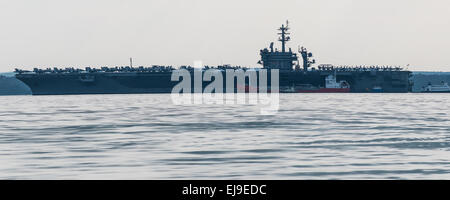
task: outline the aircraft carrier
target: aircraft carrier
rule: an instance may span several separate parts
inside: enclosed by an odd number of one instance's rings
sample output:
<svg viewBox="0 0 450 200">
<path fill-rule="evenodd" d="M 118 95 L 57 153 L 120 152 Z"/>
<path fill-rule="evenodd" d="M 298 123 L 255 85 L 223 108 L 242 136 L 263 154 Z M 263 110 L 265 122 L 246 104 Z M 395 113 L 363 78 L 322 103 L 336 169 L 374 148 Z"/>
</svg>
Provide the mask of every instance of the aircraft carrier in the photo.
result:
<svg viewBox="0 0 450 200">
<path fill-rule="evenodd" d="M 269 47 L 260 50 L 261 58 L 258 62 L 263 68 L 248 68 L 236 66 L 204 66 L 202 70 L 211 69 L 216 69 L 225 73 L 226 69 L 245 70 L 274 69 L 279 70 L 279 92 L 312 92 L 316 93 L 327 92 L 337 92 L 370 93 L 374 92 L 389 93 L 403 93 L 410 92 L 413 84 L 411 80 L 411 72 L 400 67 L 382 66 L 346 66 L 320 65 L 313 67 L 316 62 L 313 58 L 313 54 L 303 47 L 298 49 L 298 54 L 286 45 L 290 38 L 288 22 L 279 28 L 279 40 L 281 44 L 281 50 L 274 48 L 273 41 Z M 169 66 L 134 67 L 130 58 L 130 66 L 93 68 L 89 67 L 82 69 L 68 68 L 62 69 L 58 68 L 36 69 L 31 71 L 15 69 L 16 78 L 24 82 L 31 90 L 33 95 L 62 95 L 85 94 L 121 94 L 144 93 L 171 93 L 172 89 L 179 82 L 170 80 L 172 73 L 176 68 Z M 188 70 L 192 75 L 196 69 L 190 66 L 181 66 L 177 68 Z M 206 81 L 202 85 L 204 89 L 210 82 Z M 303 61 L 298 61 L 300 56 Z M 190 92 L 196 92 L 193 88 Z"/>
</svg>

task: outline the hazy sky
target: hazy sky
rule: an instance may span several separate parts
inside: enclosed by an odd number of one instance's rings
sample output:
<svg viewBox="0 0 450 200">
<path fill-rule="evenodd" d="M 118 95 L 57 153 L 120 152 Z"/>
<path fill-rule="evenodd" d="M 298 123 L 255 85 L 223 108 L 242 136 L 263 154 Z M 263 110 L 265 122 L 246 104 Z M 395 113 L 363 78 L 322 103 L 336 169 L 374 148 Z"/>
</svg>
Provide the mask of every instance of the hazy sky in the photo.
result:
<svg viewBox="0 0 450 200">
<path fill-rule="evenodd" d="M 192 64 L 196 60 L 201 60 L 207 65 L 228 64 L 256 67 L 259 59 L 259 50 L 266 47 L 277 38 L 276 29 L 288 19 L 291 27 L 292 39 L 287 45 L 296 51 L 299 44 L 303 45 L 313 52 L 318 63 L 327 63 L 339 65 L 410 65 L 409 70 L 450 71 L 450 1 L 446 0 L 242 0 L 0 0 L 0 71 L 12 71 L 16 66 L 28 69 L 35 67 L 86 67 L 113 66 L 128 65 L 129 57 L 133 57 L 135 65 L 175 65 Z M 276 48 L 281 45 L 277 41 Z"/>
</svg>

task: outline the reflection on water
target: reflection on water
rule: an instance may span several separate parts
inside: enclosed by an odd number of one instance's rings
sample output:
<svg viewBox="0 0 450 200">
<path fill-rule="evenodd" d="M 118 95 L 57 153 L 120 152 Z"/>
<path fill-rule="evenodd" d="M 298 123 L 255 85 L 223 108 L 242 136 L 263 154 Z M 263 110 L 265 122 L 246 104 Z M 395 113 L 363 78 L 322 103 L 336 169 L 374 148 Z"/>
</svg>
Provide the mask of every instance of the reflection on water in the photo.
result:
<svg viewBox="0 0 450 200">
<path fill-rule="evenodd" d="M 261 116 L 256 105 L 172 105 L 170 95 L 93 95 L 71 96 L 0 96 L 0 179 L 92 179 L 250 179 L 450 179 L 450 127 L 448 111 L 450 107 L 449 94 L 280 94 L 280 111 L 275 115 Z"/>
</svg>

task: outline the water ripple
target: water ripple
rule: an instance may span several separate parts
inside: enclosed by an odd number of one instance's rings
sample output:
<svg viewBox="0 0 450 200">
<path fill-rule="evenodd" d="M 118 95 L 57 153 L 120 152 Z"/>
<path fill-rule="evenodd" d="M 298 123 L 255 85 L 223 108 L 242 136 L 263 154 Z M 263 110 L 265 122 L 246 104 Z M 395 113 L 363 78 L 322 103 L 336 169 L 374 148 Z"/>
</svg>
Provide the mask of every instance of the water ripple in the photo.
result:
<svg viewBox="0 0 450 200">
<path fill-rule="evenodd" d="M 0 179 L 68 179 L 116 178 L 123 179 L 207 179 L 211 178 L 228 179 L 442 179 L 450 179 L 450 127 L 448 111 L 450 107 L 449 94 L 281 94 L 280 109 L 276 115 L 262 116 L 254 105 L 175 105 L 170 103 L 170 95 L 93 95 L 71 96 L 0 96 Z"/>
</svg>

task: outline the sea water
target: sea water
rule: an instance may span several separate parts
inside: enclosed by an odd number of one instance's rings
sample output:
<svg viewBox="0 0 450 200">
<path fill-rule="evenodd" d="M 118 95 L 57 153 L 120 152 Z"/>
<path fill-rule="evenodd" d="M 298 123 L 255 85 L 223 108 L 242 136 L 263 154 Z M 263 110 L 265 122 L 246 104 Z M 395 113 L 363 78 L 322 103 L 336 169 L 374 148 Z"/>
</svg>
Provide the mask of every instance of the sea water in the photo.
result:
<svg viewBox="0 0 450 200">
<path fill-rule="evenodd" d="M 146 94 L 142 95 L 84 95 L 62 96 L 0 96 L 0 179 L 7 179 L 303 179 L 450 179 L 450 94 L 281 94 L 278 113 L 262 116 L 255 105 L 248 104 L 232 105 L 201 104 L 197 105 L 174 105 L 169 94 Z"/>
</svg>

